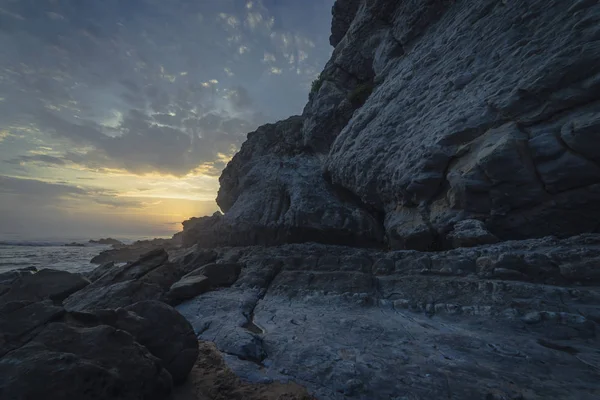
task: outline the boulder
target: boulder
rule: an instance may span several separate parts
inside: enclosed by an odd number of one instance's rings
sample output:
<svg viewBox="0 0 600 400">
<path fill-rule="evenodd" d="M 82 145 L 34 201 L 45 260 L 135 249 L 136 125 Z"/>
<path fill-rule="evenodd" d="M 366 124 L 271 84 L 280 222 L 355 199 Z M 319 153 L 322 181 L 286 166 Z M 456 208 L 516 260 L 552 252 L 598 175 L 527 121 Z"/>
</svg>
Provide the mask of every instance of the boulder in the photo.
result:
<svg viewBox="0 0 600 400">
<path fill-rule="evenodd" d="M 25 276 L 33 274 L 37 271 L 37 267 L 30 267 L 21 269 L 8 271 L 6 272 L 0 273 L 0 296 L 7 292 L 15 281 Z"/>
<path fill-rule="evenodd" d="M 145 254 L 138 260 L 122 266 L 102 266 L 96 275 L 96 270 L 91 273 L 95 276 L 100 275 L 95 281 L 84 289 L 69 297 L 65 302 L 65 307 L 70 310 L 77 311 L 123 307 L 139 301 L 159 299 L 164 291 L 156 282 L 143 280 L 150 273 L 167 263 L 169 254 L 163 249 L 158 249 Z"/>
<path fill-rule="evenodd" d="M 115 245 L 112 249 L 106 250 L 102 252 L 91 260 L 91 263 L 97 264 L 101 264 L 113 261 L 118 263 L 131 262 L 137 260 L 150 252 L 168 248 L 173 248 L 177 246 L 171 239 L 154 239 L 152 240 L 138 241 L 128 245 Z"/>
<path fill-rule="evenodd" d="M 0 285 L 10 285 L 16 280 L 22 277 L 30 275 L 38 271 L 36 267 L 29 267 L 27 268 L 23 268 L 0 273 Z"/>
<path fill-rule="evenodd" d="M 65 308 L 71 311 L 87 311 L 100 309 L 124 307 L 131 304 L 144 300 L 157 300 L 162 296 L 163 291 L 160 287 L 156 285 L 134 280 L 130 280 L 111 284 L 105 286 L 93 284 L 69 297 L 64 302 Z"/>
<path fill-rule="evenodd" d="M 205 275 L 198 275 L 196 276 L 191 276 L 185 277 L 172 285 L 166 295 L 166 297 L 169 301 L 170 304 L 177 304 L 182 301 L 190 299 L 210 290 L 211 286 L 211 281 Z"/>
<path fill-rule="evenodd" d="M 183 277 L 183 279 L 197 277 L 207 277 L 213 287 L 226 286 L 231 286 L 238 278 L 242 269 L 242 265 L 235 263 L 211 263 L 203 266 L 191 272 Z"/>
<path fill-rule="evenodd" d="M 143 276 L 162 265 L 168 260 L 168 254 L 162 247 L 144 254 L 135 261 L 128 264 L 122 267 L 110 270 L 114 273 L 102 277 L 101 283 L 114 283 L 129 280 L 137 279 Z"/>
<path fill-rule="evenodd" d="M 153 355 L 161 360 L 162 364 L 171 375 L 175 384 L 180 384 L 185 380 L 198 355 L 198 343 L 192 327 L 188 321 L 172 307 L 158 301 L 142 301 L 123 308 L 119 308 L 115 310 L 98 310 L 88 314 L 83 314 L 84 318 L 93 320 L 97 318 L 98 323 L 105 324 L 130 333 L 136 341 L 147 348 Z"/>
<path fill-rule="evenodd" d="M 138 315 L 144 320 L 139 329 L 131 332 L 139 343 L 143 345 L 154 355 L 163 361 L 163 365 L 170 373 L 176 384 L 183 382 L 194 364 L 198 355 L 198 342 L 194 331 L 190 323 L 179 313 L 173 308 L 163 303 L 156 301 L 142 301 L 124 308 Z"/>
<path fill-rule="evenodd" d="M 0 297 L 0 303 L 25 300 L 34 301 L 49 299 L 56 301 L 61 301 L 90 284 L 88 280 L 81 275 L 63 271 L 48 269 L 43 269 L 33 274 L 26 274 L 13 282 L 10 288 L 5 294 Z"/>
<path fill-rule="evenodd" d="M 85 400 L 100 399 L 118 399 L 127 400 L 135 398 L 153 400 L 162 400 L 168 396 L 172 387 L 171 375 L 161 366 L 161 362 L 144 347 L 136 342 L 129 333 L 104 325 L 92 327 L 77 327 L 62 323 L 50 323 L 39 334 L 25 345 L 3 356 L 0 360 L 0 394 L 3 399 L 27 399 L 50 398 L 54 400 L 80 399 Z"/>
<path fill-rule="evenodd" d="M 173 284 L 179 280 L 185 275 L 201 266 L 214 261 L 217 257 L 217 253 L 212 250 L 202 250 L 194 253 L 193 257 L 189 257 L 183 256 L 178 258 L 172 262 L 167 262 L 147 274 L 141 278 L 142 281 L 160 286 L 164 291 L 168 291 Z"/>
<path fill-rule="evenodd" d="M 158 301 L 145 301 L 114 310 L 98 310 L 92 313 L 84 312 L 69 312 L 48 300 L 39 302 L 15 301 L 0 305 L 0 397 L 10 399 L 46 398 L 59 399 L 75 398 L 88 399 L 108 398 L 121 399 L 143 398 L 148 399 L 166 399 L 174 383 L 179 384 L 185 380 L 198 356 L 198 343 L 193 329 L 188 321 L 172 307 Z"/>
<path fill-rule="evenodd" d="M 24 344 L 39 332 L 47 323 L 61 318 L 65 313 L 63 307 L 54 305 L 49 299 L 41 302 L 16 301 L 0 305 L 0 357 Z"/>
<path fill-rule="evenodd" d="M 100 265 L 93 270 L 86 274 L 86 277 L 92 282 L 96 281 L 110 270 L 114 268 L 115 268 L 115 262 L 111 261 Z"/>
</svg>

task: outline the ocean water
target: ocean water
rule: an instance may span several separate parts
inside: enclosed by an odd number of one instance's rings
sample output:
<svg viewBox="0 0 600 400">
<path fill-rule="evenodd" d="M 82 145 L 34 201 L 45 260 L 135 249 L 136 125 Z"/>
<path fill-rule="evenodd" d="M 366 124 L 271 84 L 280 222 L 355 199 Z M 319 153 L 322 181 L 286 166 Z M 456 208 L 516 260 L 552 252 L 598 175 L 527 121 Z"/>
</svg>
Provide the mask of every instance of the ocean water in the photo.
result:
<svg viewBox="0 0 600 400">
<path fill-rule="evenodd" d="M 93 270 L 97 265 L 90 263 L 90 260 L 101 252 L 110 248 L 110 246 L 100 245 L 86 245 L 86 247 L 67 247 L 62 244 L 72 242 L 52 241 L 43 242 L 37 241 L 0 241 L 0 273 L 15 269 L 30 267 L 35 267 L 39 269 L 48 268 L 73 272 L 87 272 Z"/>
</svg>

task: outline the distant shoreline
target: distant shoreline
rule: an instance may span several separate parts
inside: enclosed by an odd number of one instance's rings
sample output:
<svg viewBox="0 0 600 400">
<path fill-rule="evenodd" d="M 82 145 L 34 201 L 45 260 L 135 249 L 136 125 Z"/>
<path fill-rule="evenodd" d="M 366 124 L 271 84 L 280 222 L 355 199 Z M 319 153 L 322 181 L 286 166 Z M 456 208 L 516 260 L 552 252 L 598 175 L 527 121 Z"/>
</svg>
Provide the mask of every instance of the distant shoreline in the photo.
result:
<svg viewBox="0 0 600 400">
<path fill-rule="evenodd" d="M 89 238 L 71 238 L 65 239 L 62 238 L 58 239 L 0 239 L 0 246 L 23 246 L 40 247 L 63 246 L 74 243 L 80 243 L 90 247 L 94 246 L 106 246 L 105 244 L 91 243 Z M 147 237 L 125 238 L 120 238 L 116 237 L 115 239 L 127 245 L 132 244 L 138 241 L 143 241 L 157 239 L 170 239 L 172 236 L 155 237 L 151 237 Z"/>
</svg>

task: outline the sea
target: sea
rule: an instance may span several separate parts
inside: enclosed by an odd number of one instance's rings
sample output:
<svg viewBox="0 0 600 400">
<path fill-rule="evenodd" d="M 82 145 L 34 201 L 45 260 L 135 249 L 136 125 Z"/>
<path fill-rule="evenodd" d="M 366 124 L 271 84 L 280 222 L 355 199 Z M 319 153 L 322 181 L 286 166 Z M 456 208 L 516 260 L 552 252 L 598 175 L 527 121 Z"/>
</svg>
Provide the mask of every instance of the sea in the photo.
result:
<svg viewBox="0 0 600 400">
<path fill-rule="evenodd" d="M 16 269 L 31 267 L 36 267 L 37 269 L 48 268 L 83 273 L 93 270 L 98 265 L 90 263 L 91 259 L 103 251 L 111 248 L 112 246 L 92 244 L 88 243 L 89 239 L 41 240 L 5 240 L 0 237 L 0 273 Z M 85 247 L 64 246 L 72 242 L 85 244 Z M 121 238 L 120 240 L 125 243 L 130 243 L 138 239 L 129 239 Z"/>
</svg>

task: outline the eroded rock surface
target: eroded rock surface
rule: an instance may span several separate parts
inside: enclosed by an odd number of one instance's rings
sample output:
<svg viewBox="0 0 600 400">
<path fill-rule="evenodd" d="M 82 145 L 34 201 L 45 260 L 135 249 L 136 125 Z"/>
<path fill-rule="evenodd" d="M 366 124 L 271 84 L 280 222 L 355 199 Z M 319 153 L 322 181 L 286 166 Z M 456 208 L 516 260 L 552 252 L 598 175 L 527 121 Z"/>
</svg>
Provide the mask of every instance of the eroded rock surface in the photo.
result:
<svg viewBox="0 0 600 400">
<path fill-rule="evenodd" d="M 320 158 L 305 149 L 302 136 L 303 117 L 292 117 L 287 120 L 263 126 L 251 133 L 239 152 L 228 165 L 220 178 L 220 188 L 217 201 L 226 214 L 189 222 L 183 233 L 183 243 L 188 244 L 195 243 L 204 247 L 235 245 L 235 246 L 261 244 L 265 245 L 312 241 L 372 246 L 382 244 L 383 231 L 376 215 L 360 207 L 353 198 L 329 185 L 324 177 Z"/>
<path fill-rule="evenodd" d="M 292 381 L 305 385 L 318 399 L 435 398 L 466 399 L 497 398 L 523 398 L 592 399 L 600 395 L 597 377 L 600 360 L 598 333 L 600 302 L 600 279 L 597 272 L 600 258 L 600 235 L 586 235 L 563 240 L 552 238 L 507 242 L 435 253 L 412 251 L 389 252 L 314 244 L 222 249 L 217 262 L 239 262 L 245 265 L 233 287 L 205 293 L 176 307 L 191 322 L 200 339 L 214 342 L 234 371 L 249 382 Z"/>
<path fill-rule="evenodd" d="M 372 94 L 337 137 L 325 162 L 332 181 L 342 186 L 385 213 L 385 229 L 391 245 L 398 248 L 435 249 L 457 220 L 474 217 L 485 221 L 490 232 L 501 239 L 520 239 L 550 235 L 566 236 L 596 230 L 600 220 L 598 208 L 600 171 L 594 144 L 583 152 L 583 141 L 592 141 L 598 131 L 600 46 L 597 26 L 600 16 L 600 4 L 592 1 L 532 1 L 525 7 L 519 2 L 488 0 L 484 1 L 363 2 L 347 32 L 334 51 L 332 62 L 348 70 L 358 64 L 356 57 L 366 58 L 374 70 L 376 86 Z M 387 50 L 396 46 L 404 50 L 391 53 Z M 371 43 L 372 52 L 367 52 L 363 43 Z"/>
</svg>

